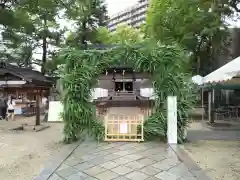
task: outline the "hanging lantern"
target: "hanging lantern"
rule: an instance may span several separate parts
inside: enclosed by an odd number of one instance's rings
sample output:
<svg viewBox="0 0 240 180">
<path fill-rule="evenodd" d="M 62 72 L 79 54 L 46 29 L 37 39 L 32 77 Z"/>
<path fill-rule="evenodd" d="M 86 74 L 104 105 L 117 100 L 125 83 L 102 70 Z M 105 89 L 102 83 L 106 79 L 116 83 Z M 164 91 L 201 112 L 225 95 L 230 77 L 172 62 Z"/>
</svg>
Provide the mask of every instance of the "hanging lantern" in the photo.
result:
<svg viewBox="0 0 240 180">
<path fill-rule="evenodd" d="M 125 70 L 123 70 L 122 74 L 124 77 L 125 71 Z"/>
</svg>

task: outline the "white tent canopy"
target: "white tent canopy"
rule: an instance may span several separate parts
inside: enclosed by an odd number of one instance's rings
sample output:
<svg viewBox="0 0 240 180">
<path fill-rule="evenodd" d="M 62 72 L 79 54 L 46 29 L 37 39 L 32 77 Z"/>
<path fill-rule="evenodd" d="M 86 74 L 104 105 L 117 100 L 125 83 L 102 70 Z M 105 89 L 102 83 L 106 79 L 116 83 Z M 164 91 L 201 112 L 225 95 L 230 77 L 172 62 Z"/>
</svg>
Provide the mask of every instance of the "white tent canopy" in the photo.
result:
<svg viewBox="0 0 240 180">
<path fill-rule="evenodd" d="M 192 79 L 193 83 L 198 85 L 202 85 L 203 83 L 203 77 L 199 75 L 195 75 L 197 76 L 193 76 Z"/>
<path fill-rule="evenodd" d="M 203 78 L 203 82 L 204 84 L 209 83 L 215 83 L 229 80 L 236 76 L 240 74 L 240 57 L 237 58 L 228 63 L 216 70 L 211 73 Z"/>
</svg>

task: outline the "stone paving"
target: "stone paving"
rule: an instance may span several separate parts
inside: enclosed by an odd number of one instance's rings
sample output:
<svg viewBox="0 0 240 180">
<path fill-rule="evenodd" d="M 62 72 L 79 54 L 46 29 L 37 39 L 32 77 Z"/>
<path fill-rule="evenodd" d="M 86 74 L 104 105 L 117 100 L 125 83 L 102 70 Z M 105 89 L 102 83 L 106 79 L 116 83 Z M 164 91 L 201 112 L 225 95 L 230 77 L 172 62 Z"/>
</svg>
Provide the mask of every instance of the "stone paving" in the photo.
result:
<svg viewBox="0 0 240 180">
<path fill-rule="evenodd" d="M 208 140 L 220 140 L 233 141 L 237 140 L 238 142 L 240 139 L 240 131 L 217 131 L 215 130 L 211 131 L 193 130 L 189 130 L 187 134 L 187 139 L 190 141 Z"/>
<path fill-rule="evenodd" d="M 197 175 L 203 172 L 199 169 L 191 169 L 181 160 L 179 158 L 173 149 L 168 145 L 158 142 L 136 143 L 127 142 L 127 143 L 116 142 L 112 143 L 98 143 L 89 141 L 91 142 L 84 142 L 77 148 L 72 153 L 54 173 L 48 180 L 124 180 L 193 180 L 204 179 Z"/>
</svg>

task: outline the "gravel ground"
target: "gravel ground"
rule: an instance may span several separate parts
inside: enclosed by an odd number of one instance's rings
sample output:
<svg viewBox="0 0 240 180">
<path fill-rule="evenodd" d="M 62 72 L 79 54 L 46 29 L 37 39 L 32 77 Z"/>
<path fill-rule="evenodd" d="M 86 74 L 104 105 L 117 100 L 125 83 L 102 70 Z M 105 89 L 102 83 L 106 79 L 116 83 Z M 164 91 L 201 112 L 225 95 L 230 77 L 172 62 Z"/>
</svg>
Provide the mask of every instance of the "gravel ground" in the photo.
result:
<svg viewBox="0 0 240 180">
<path fill-rule="evenodd" d="M 61 142 L 62 136 L 63 124 L 59 123 L 55 123 L 49 124 L 51 127 L 40 132 L 27 131 L 21 132 L 15 132 L 4 129 L 4 127 L 13 126 L 12 122 L 1 122 L 0 139 L 0 180 L 32 180 L 39 174 L 41 170 L 44 166 L 59 150 L 63 148 L 67 148 L 67 145 L 65 145 Z M 20 124 L 24 121 L 25 122 L 34 122 L 34 118 L 27 118 L 18 120 L 14 124 Z"/>
<path fill-rule="evenodd" d="M 184 146 L 190 156 L 194 161 L 198 163 L 200 167 L 206 171 L 207 175 L 213 179 L 214 180 L 239 180 L 240 178 L 240 141 L 197 141 L 199 142 L 190 143 L 186 143 Z"/>
</svg>

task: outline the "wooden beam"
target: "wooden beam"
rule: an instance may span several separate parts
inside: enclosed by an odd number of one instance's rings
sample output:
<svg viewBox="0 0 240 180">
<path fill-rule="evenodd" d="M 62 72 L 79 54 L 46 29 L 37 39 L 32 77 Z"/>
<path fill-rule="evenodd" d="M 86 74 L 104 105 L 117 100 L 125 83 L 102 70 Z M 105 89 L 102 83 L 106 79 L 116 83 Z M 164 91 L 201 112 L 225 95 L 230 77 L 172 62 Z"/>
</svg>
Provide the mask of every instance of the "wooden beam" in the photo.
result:
<svg viewBox="0 0 240 180">
<path fill-rule="evenodd" d="M 42 93 L 38 93 L 36 97 L 36 125 L 35 123 L 36 126 L 40 125 L 40 94 Z"/>
</svg>

